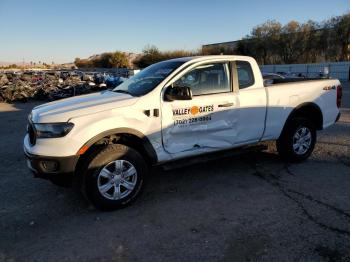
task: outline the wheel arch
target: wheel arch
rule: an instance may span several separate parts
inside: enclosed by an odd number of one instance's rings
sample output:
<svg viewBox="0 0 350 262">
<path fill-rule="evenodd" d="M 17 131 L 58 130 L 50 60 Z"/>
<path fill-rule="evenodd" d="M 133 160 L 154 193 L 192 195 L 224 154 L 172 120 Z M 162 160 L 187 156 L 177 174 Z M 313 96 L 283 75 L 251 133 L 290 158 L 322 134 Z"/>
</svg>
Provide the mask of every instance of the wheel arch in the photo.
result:
<svg viewBox="0 0 350 262">
<path fill-rule="evenodd" d="M 115 143 L 117 142 L 124 145 L 132 147 L 136 150 L 140 151 L 143 157 L 152 164 L 157 163 L 158 159 L 156 152 L 154 148 L 148 138 L 144 134 L 137 130 L 130 128 L 117 128 L 115 129 L 107 130 L 95 136 L 87 141 L 82 147 L 88 147 L 88 150 L 83 154 L 79 157 L 82 158 L 85 154 L 89 154 L 89 152 L 93 151 L 96 146 L 106 145 L 110 143 Z"/>
<path fill-rule="evenodd" d="M 319 106 L 316 104 L 312 102 L 307 102 L 299 105 L 293 109 L 287 118 L 281 133 L 282 134 L 284 130 L 288 127 L 288 125 L 293 118 L 299 117 L 306 118 L 312 121 L 318 131 L 323 129 L 323 115 L 321 110 Z"/>
</svg>

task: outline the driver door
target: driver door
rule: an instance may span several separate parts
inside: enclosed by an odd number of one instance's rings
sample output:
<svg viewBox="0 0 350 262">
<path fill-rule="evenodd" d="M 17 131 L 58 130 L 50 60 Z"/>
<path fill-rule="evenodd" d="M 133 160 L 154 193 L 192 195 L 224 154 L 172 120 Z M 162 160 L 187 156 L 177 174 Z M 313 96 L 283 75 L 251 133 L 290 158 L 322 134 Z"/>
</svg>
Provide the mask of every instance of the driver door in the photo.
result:
<svg viewBox="0 0 350 262">
<path fill-rule="evenodd" d="M 194 151 L 206 149 L 219 149 L 232 147 L 236 140 L 236 135 L 238 115 L 236 108 L 239 104 L 237 95 L 233 91 L 230 70 L 230 62 L 218 62 L 199 64 L 175 79 L 172 86 L 186 86 L 191 88 L 193 96 L 191 100 L 162 101 L 162 140 L 164 148 L 168 153 L 175 154 L 187 151 Z"/>
</svg>

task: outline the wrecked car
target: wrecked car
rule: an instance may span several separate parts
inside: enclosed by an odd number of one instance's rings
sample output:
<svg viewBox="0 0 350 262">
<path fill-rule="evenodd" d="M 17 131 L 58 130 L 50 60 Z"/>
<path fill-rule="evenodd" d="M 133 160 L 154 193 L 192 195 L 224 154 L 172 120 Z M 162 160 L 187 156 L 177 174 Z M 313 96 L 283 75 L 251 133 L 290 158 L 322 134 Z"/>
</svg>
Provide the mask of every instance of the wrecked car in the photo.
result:
<svg viewBox="0 0 350 262">
<path fill-rule="evenodd" d="M 113 210 L 127 205 L 136 199 L 144 186 L 146 177 L 152 166 L 168 164 L 176 160 L 186 162 L 189 157 L 197 157 L 204 154 L 215 153 L 234 148 L 244 149 L 264 141 L 276 141 L 277 149 L 283 159 L 299 162 L 305 160 L 312 154 L 317 138 L 317 131 L 331 126 L 340 118 L 341 86 L 338 80 L 317 80 L 275 84 L 264 86 L 262 75 L 256 62 L 252 57 L 223 55 L 182 58 L 165 61 L 150 66 L 112 90 L 60 100 L 35 107 L 28 117 L 28 129 L 24 141 L 24 152 L 26 156 L 28 168 L 38 177 L 49 179 L 57 185 L 75 185 L 80 187 L 86 197 L 98 208 L 104 210 Z"/>
</svg>

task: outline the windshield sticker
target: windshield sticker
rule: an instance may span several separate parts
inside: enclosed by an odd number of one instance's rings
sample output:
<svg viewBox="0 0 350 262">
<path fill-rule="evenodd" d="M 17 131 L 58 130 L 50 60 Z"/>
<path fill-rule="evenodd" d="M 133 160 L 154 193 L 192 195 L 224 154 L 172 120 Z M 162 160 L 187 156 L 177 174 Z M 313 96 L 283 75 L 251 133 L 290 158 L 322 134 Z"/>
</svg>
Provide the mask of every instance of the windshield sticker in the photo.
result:
<svg viewBox="0 0 350 262">
<path fill-rule="evenodd" d="M 178 126 L 183 127 L 190 125 L 197 124 L 210 121 L 212 118 L 211 114 L 214 110 L 214 105 L 207 105 L 205 106 L 194 106 L 190 107 L 173 109 L 173 114 L 174 126 Z"/>
</svg>

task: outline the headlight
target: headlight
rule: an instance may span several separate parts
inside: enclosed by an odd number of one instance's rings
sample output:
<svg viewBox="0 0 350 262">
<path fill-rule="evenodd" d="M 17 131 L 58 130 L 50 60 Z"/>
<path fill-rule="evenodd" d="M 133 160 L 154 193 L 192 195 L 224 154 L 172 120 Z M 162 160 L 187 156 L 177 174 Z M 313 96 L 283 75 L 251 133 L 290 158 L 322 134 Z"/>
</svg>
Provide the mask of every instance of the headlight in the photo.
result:
<svg viewBox="0 0 350 262">
<path fill-rule="evenodd" d="M 50 124 L 44 123 L 46 124 L 34 124 L 34 126 L 36 133 L 37 138 L 55 138 L 62 137 L 66 135 L 71 131 L 75 124 L 71 123 L 48 123 Z"/>
</svg>

